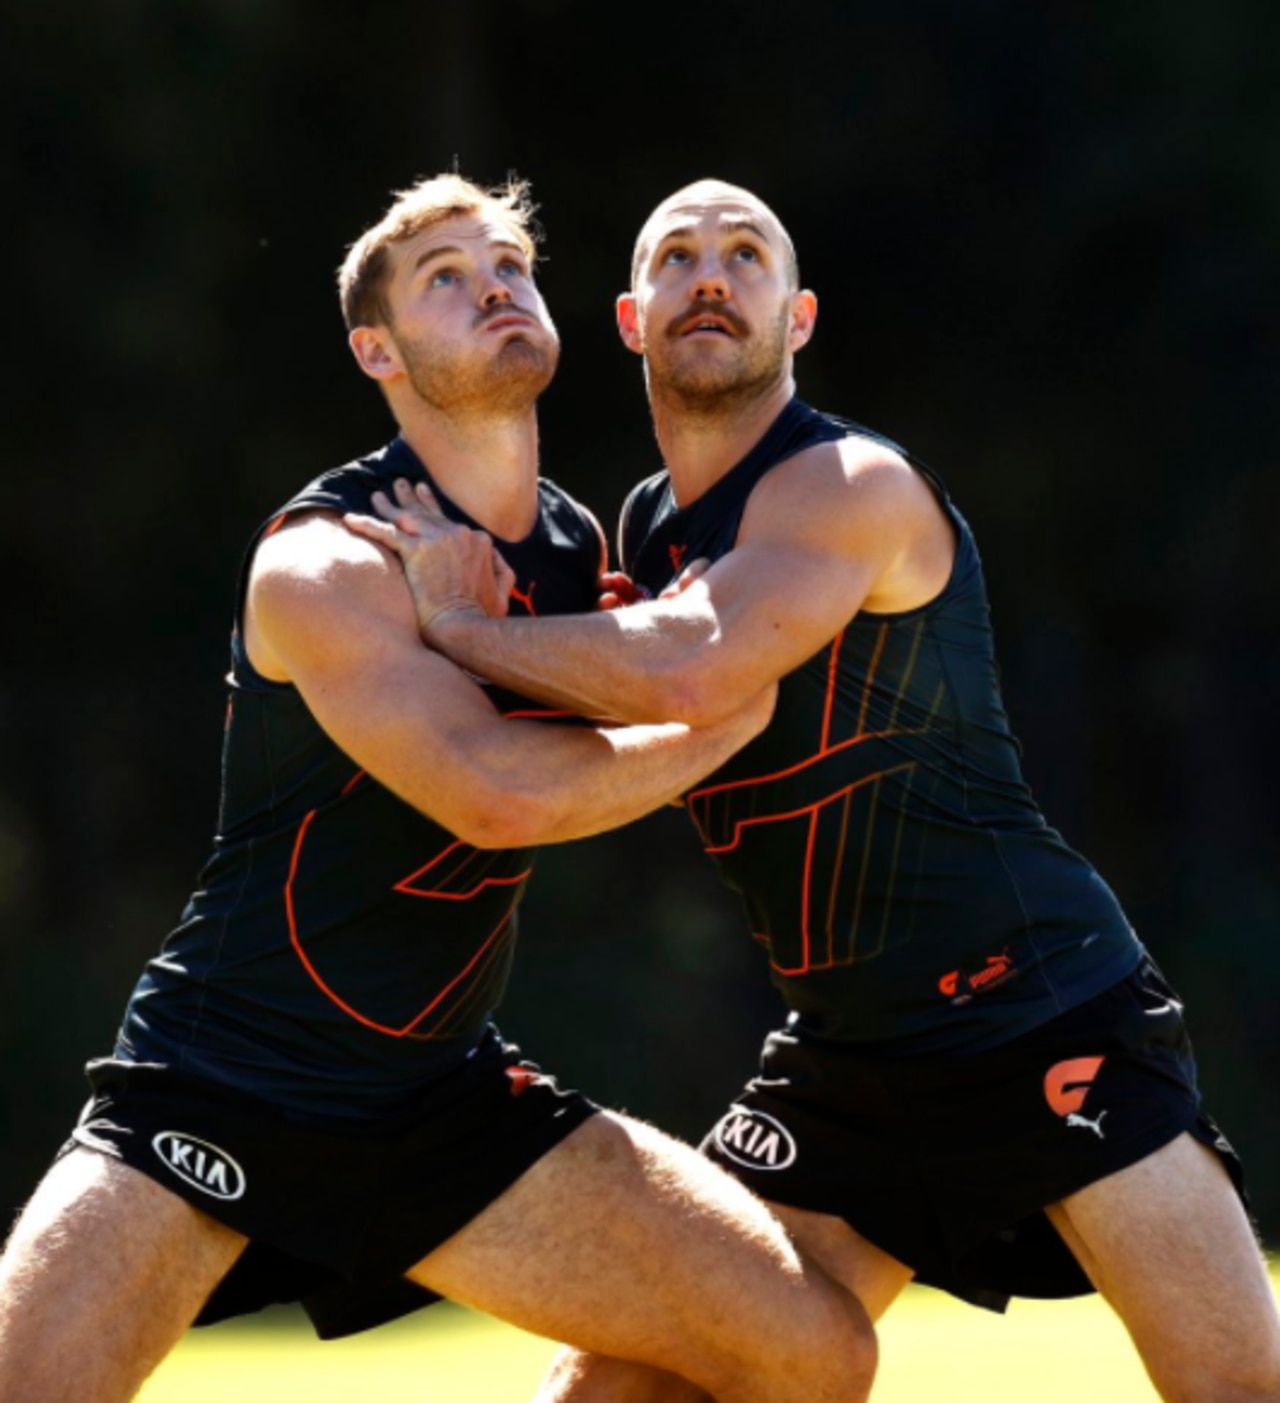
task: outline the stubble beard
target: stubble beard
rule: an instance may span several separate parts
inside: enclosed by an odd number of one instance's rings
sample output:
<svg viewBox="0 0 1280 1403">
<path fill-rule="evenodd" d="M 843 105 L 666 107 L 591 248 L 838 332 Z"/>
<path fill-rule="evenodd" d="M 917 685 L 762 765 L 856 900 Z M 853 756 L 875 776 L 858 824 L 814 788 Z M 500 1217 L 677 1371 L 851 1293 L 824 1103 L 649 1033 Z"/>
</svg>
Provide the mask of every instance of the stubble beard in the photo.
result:
<svg viewBox="0 0 1280 1403">
<path fill-rule="evenodd" d="M 657 355 L 650 351 L 646 356 L 646 375 L 651 397 L 660 400 L 685 417 L 702 421 L 722 421 L 778 383 L 785 375 L 789 321 L 787 309 L 783 308 L 766 334 L 754 339 L 734 341 L 734 355 L 710 357 L 679 356 L 678 337 L 663 338 Z"/>
<path fill-rule="evenodd" d="M 506 418 L 526 412 L 551 382 L 559 359 L 559 342 L 552 336 L 539 343 L 518 335 L 509 337 L 495 355 L 485 356 L 437 348 L 429 350 L 413 342 L 398 343 L 411 386 L 420 399 L 431 408 L 452 417 Z"/>
</svg>

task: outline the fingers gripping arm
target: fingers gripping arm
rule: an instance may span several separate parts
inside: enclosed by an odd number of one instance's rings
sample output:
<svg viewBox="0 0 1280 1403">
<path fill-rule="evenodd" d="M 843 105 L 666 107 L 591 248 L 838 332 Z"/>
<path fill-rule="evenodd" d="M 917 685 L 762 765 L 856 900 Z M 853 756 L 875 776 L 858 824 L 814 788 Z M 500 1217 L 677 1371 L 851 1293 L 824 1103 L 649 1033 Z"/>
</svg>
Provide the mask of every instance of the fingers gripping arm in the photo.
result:
<svg viewBox="0 0 1280 1403">
<path fill-rule="evenodd" d="M 772 697 L 765 695 L 722 726 L 695 729 L 674 725 L 619 728 L 567 726 L 528 720 L 503 720 L 477 684 L 449 660 L 421 646 L 414 614 L 399 566 L 379 548 L 350 534 L 331 516 L 315 515 L 290 524 L 261 543 L 252 570 L 245 624 L 247 645 L 258 669 L 276 680 L 292 682 L 329 736 L 361 766 L 401 797 L 476 847 L 504 847 L 567 840 L 616 826 L 666 803 L 719 764 L 763 727 Z"/>
<path fill-rule="evenodd" d="M 949 534 L 930 492 L 899 457 L 877 457 L 832 444 L 799 455 L 761 480 L 748 504 L 737 546 L 703 573 L 656 600 L 594 615 L 532 620 L 490 618 L 475 602 L 455 597 L 442 608 L 429 583 L 431 542 L 404 532 L 388 543 L 400 554 L 415 597 L 423 639 L 473 672 L 551 704 L 631 721 L 678 720 L 699 725 L 725 717 L 755 692 L 802 664 L 828 642 L 868 600 L 903 608 L 902 580 L 914 588 L 920 574 L 912 556 L 922 538 L 950 550 Z M 932 579 L 917 603 L 938 587 Z"/>
<path fill-rule="evenodd" d="M 457 608 L 476 608 L 496 618 L 506 614 L 516 577 L 488 534 L 447 520 L 427 484 L 410 485 L 406 479 L 397 479 L 393 486 L 394 500 L 378 490 L 370 497 L 377 516 L 348 512 L 342 520 L 350 530 L 397 553 L 403 562 L 413 561 L 415 600 L 420 628 L 428 628 L 435 614 Z"/>
</svg>

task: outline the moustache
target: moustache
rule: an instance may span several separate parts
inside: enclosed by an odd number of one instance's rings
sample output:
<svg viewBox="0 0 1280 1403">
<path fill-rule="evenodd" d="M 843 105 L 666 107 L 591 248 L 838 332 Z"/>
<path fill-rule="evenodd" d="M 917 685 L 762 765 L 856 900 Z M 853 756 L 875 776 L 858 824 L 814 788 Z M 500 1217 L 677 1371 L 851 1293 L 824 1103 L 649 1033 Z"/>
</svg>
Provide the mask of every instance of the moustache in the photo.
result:
<svg viewBox="0 0 1280 1403">
<path fill-rule="evenodd" d="M 713 317 L 723 322 L 734 335 L 745 336 L 749 329 L 742 317 L 727 304 L 720 302 L 702 302 L 668 323 L 667 334 L 671 337 L 678 337 L 701 319 L 707 317 Z"/>
</svg>

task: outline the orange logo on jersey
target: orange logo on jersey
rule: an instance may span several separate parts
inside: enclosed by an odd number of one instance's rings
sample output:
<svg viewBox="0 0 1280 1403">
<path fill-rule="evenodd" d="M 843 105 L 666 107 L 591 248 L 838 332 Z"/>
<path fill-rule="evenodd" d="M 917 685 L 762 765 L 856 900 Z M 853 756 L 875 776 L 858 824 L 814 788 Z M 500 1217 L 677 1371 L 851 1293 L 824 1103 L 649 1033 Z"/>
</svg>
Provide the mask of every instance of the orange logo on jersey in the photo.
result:
<svg viewBox="0 0 1280 1403">
<path fill-rule="evenodd" d="M 511 590 L 511 596 L 523 606 L 527 614 L 531 616 L 537 616 L 533 601 L 533 593 L 536 586 L 536 581 L 531 581 L 527 593 L 523 593 L 514 585 Z"/>
<path fill-rule="evenodd" d="M 1065 1117 L 1081 1109 L 1105 1058 L 1098 1056 L 1065 1060 L 1053 1066 L 1046 1075 L 1044 1085 L 1046 1099 L 1050 1107 L 1057 1115 Z"/>
<path fill-rule="evenodd" d="M 968 1002 L 971 998 L 1006 981 L 1017 972 L 1012 957 L 1006 952 L 992 956 L 987 956 L 984 965 L 979 969 L 969 972 L 954 970 L 947 973 L 938 982 L 938 988 L 943 995 L 958 1003 Z"/>
<path fill-rule="evenodd" d="M 680 545 L 669 545 L 668 551 L 671 564 L 674 574 L 679 575 L 683 568 L 684 560 L 688 545 L 682 544 Z"/>
<path fill-rule="evenodd" d="M 542 1079 L 541 1073 L 524 1066 L 511 1066 L 506 1069 L 506 1074 L 511 1083 L 510 1091 L 513 1097 L 521 1096 L 531 1086 Z"/>
</svg>

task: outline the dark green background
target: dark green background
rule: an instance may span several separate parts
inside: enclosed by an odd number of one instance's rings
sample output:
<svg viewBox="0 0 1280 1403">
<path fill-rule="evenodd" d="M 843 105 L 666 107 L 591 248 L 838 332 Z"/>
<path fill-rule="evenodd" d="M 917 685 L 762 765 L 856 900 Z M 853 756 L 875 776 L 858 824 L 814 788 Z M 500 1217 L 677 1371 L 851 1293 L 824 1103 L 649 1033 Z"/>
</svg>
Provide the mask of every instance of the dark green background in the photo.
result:
<svg viewBox="0 0 1280 1403">
<path fill-rule="evenodd" d="M 709 173 L 753 186 L 789 224 L 822 309 L 816 338 L 799 362 L 805 397 L 901 439 L 945 475 L 985 552 L 1010 709 L 1049 820 L 1097 863 L 1188 1003 L 1209 1103 L 1245 1155 L 1264 1231 L 1280 1238 L 1280 1041 L 1275 726 L 1280 592 L 1275 425 L 1280 396 L 1280 74 L 1274 6 L 1258 3 L 769 2 L 625 7 L 579 0 L 376 1 L 356 7 L 288 0 L 46 0 L 5 6 L 0 49 L 6 360 L 0 543 L 5 605 L 0 691 L 1 1216 L 27 1193 L 82 1101 L 81 1063 L 107 1049 L 135 974 L 172 923 L 202 860 L 214 817 L 232 577 L 252 527 L 303 480 L 387 438 L 390 421 L 346 351 L 331 276 L 348 242 L 383 211 L 390 190 L 453 164 L 481 180 L 529 176 L 549 235 L 542 283 L 566 344 L 561 371 L 544 402 L 544 469 L 611 524 L 629 483 L 656 468 L 637 362 L 618 345 L 611 321 L 635 230 L 657 198 Z M 526 908 L 524 945 L 502 1025 L 568 1080 L 688 1136 L 699 1133 L 752 1068 L 758 1039 L 779 1010 L 738 909 L 673 811 L 610 837 L 547 852 Z"/>
</svg>

